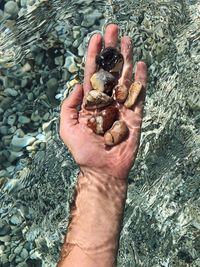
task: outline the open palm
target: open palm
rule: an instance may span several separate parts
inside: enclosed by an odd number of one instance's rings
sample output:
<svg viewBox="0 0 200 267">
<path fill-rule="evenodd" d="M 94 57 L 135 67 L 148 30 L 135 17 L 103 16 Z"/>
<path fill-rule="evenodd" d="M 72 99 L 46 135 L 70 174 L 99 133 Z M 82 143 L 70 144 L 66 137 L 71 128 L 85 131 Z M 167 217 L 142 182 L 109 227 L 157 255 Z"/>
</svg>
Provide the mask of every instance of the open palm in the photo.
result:
<svg viewBox="0 0 200 267">
<path fill-rule="evenodd" d="M 82 103 L 84 95 L 91 89 L 90 78 L 96 71 L 96 66 L 95 59 L 97 54 L 99 54 L 102 48 L 102 36 L 99 34 L 95 34 L 91 39 L 88 49 L 86 61 L 83 89 L 81 85 L 77 85 L 71 95 L 63 102 L 61 110 L 60 135 L 62 139 L 71 152 L 76 162 L 80 165 L 80 169 L 84 172 L 97 172 L 100 174 L 104 174 L 118 178 L 126 178 L 130 169 L 133 164 L 136 157 L 139 144 L 142 118 L 142 114 L 145 95 L 145 91 L 147 76 L 147 68 L 144 62 L 138 62 L 136 68 L 134 80 L 142 82 L 143 88 L 138 98 L 137 102 L 132 109 L 128 109 L 121 105 L 119 107 L 120 120 L 121 119 L 125 121 L 129 129 L 129 136 L 120 144 L 111 148 L 105 146 L 103 137 L 93 133 L 91 129 L 87 127 L 87 120 L 88 116 L 84 110 L 77 112 L 77 106 Z M 121 53 L 124 58 L 124 64 L 120 83 L 126 83 L 132 80 L 133 63 L 132 60 L 132 47 L 130 37 L 122 37 L 121 42 Z M 117 25 L 112 24 L 106 27 L 104 39 L 105 47 L 116 47 L 118 42 L 118 29 Z"/>
</svg>

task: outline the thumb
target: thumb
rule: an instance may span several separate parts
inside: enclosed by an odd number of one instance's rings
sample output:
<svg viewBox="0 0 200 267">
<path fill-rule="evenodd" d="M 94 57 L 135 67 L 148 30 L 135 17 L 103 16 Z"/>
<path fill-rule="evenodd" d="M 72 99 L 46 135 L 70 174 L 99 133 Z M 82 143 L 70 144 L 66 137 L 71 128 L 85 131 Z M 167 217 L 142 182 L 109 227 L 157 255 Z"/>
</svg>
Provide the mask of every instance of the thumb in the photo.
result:
<svg viewBox="0 0 200 267">
<path fill-rule="evenodd" d="M 83 89 L 81 85 L 79 84 L 77 84 L 72 92 L 69 96 L 69 97 L 64 100 L 61 107 L 60 118 L 60 122 L 61 128 L 68 126 L 74 125 L 74 124 L 78 123 L 78 115 L 77 106 L 81 104 L 83 99 Z"/>
</svg>

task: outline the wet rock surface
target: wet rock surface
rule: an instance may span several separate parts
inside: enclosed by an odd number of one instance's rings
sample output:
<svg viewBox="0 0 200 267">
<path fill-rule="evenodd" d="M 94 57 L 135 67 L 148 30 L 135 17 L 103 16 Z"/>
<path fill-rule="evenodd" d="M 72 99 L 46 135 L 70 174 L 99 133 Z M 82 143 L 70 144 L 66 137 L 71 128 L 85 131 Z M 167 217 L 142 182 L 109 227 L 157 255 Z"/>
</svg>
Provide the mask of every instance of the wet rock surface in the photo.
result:
<svg viewBox="0 0 200 267">
<path fill-rule="evenodd" d="M 44 2 L 31 1 L 0 1 L 0 21 L 7 19 L 0 27 L 0 154 L 0 192 L 1 196 L 0 213 L 0 266 L 40 266 L 47 267 L 55 266 L 68 221 L 69 205 L 73 198 L 73 191 L 78 169 L 71 156 L 62 144 L 58 135 L 59 107 L 58 102 L 71 91 L 73 85 L 82 80 L 83 74 L 85 48 L 92 33 L 102 29 L 105 23 L 117 22 L 121 29 L 121 35 L 131 35 L 134 46 L 133 61 L 144 60 L 149 66 L 149 76 L 140 148 L 137 160 L 129 176 L 129 187 L 118 258 L 118 267 L 160 266 L 179 267 L 186 266 L 195 267 L 200 265 L 199 244 L 200 214 L 199 207 L 200 145 L 199 134 L 200 122 L 199 113 L 200 107 L 199 76 L 199 33 L 200 23 L 198 14 L 199 6 L 198 1 L 167 1 L 163 2 L 145 1 L 112 1 L 112 4 L 102 1 L 78 1 L 74 3 L 56 1 Z M 1 53 L 5 35 L 8 48 Z M 13 57 L 18 61 L 13 64 Z M 21 19 L 19 14 L 25 14 Z M 29 23 L 30 18 L 35 22 Z M 20 33 L 17 39 L 16 32 Z"/>
</svg>

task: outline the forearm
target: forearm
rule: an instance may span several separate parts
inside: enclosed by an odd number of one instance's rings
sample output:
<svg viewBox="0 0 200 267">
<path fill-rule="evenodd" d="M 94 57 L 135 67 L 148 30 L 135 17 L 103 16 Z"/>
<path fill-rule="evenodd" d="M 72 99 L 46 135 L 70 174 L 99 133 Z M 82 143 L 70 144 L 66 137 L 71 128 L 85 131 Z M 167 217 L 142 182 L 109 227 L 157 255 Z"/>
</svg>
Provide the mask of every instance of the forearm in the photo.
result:
<svg viewBox="0 0 200 267">
<path fill-rule="evenodd" d="M 75 202 L 72 208 L 70 222 L 68 228 L 68 232 L 63 247 L 61 255 L 61 259 L 58 265 L 60 267 L 70 267 L 74 266 L 81 267 L 112 267 L 116 266 L 116 259 L 117 255 L 119 238 L 122 222 L 127 190 L 127 183 L 126 179 L 118 179 L 114 177 L 108 177 L 103 174 L 98 176 L 95 172 L 85 173 L 81 172 L 79 175 L 76 190 Z"/>
</svg>

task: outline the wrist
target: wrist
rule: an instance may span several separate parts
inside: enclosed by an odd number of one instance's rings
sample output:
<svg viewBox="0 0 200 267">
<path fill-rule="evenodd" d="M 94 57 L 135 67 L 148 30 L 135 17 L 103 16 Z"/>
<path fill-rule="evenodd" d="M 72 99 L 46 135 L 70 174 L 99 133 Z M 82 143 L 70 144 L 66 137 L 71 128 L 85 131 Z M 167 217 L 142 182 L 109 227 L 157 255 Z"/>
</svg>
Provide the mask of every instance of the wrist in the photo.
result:
<svg viewBox="0 0 200 267">
<path fill-rule="evenodd" d="M 114 177 L 108 176 L 104 174 L 100 174 L 92 171 L 86 172 L 80 172 L 76 189 L 76 196 L 73 209 L 72 207 L 70 222 L 68 228 L 68 233 L 64 244 L 69 248 L 75 246 L 79 247 L 87 255 L 95 260 L 102 260 L 102 257 L 114 259 L 113 256 L 117 254 L 119 236 L 121 228 L 126 197 L 127 189 L 127 181 L 117 179 Z"/>
<path fill-rule="evenodd" d="M 123 184 L 127 184 L 128 183 L 128 179 L 127 181 L 129 171 L 124 168 L 124 169 L 117 168 L 116 166 L 106 166 L 98 168 L 99 167 L 89 166 L 81 166 L 80 164 L 80 175 L 85 176 L 83 177 L 88 177 L 88 179 L 97 179 L 98 181 L 105 182 L 110 181 L 110 183 L 116 184 L 116 183 L 118 180 L 120 185 L 120 180 Z"/>
</svg>

